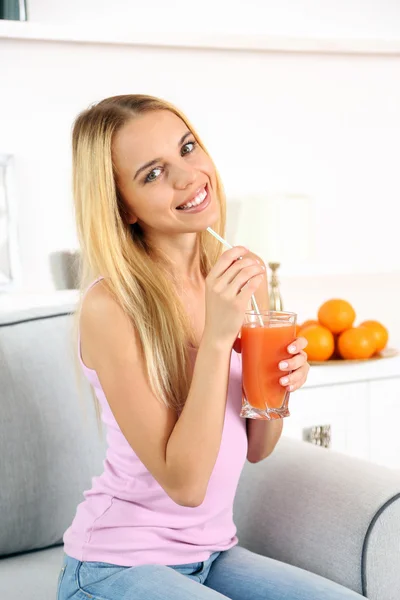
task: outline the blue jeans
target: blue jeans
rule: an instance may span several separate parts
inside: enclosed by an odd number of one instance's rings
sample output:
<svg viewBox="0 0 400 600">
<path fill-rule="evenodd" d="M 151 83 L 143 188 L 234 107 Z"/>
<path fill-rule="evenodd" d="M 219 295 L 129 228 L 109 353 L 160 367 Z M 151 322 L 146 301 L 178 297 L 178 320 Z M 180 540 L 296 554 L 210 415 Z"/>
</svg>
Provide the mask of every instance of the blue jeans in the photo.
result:
<svg viewBox="0 0 400 600">
<path fill-rule="evenodd" d="M 362 596 L 329 580 L 301 569 L 253 553 L 243 548 L 237 546 L 227 551 L 213 554 L 207 561 L 193 564 L 169 566 L 157 565 L 146 565 L 134 567 L 124 567 L 95 562 L 81 562 L 66 556 L 59 578 L 58 600 L 227 600 L 361 600 Z"/>
</svg>

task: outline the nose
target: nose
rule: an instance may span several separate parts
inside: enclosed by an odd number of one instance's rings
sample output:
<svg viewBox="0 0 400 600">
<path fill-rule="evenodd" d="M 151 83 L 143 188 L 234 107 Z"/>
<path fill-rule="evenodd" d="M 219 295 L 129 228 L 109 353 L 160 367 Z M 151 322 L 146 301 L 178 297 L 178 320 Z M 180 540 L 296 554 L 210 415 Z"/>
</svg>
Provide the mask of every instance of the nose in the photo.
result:
<svg viewBox="0 0 400 600">
<path fill-rule="evenodd" d="M 174 166 L 173 177 L 173 183 L 175 188 L 180 190 L 184 190 L 191 186 L 196 181 L 197 173 L 195 169 L 189 165 L 180 166 Z"/>
</svg>

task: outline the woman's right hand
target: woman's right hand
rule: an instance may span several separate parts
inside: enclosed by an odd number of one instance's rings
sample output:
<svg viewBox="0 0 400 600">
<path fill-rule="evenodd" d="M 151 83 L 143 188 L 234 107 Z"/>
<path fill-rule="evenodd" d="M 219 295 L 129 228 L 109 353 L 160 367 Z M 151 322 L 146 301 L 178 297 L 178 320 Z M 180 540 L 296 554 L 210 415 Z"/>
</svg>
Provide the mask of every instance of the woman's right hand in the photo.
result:
<svg viewBox="0 0 400 600">
<path fill-rule="evenodd" d="M 245 257 L 250 253 L 245 247 L 234 247 L 224 253 L 210 271 L 206 279 L 206 312 L 205 335 L 211 339 L 233 346 L 244 320 L 244 315 L 248 307 L 251 296 L 258 288 L 266 274 L 264 265 L 252 256 Z"/>
</svg>

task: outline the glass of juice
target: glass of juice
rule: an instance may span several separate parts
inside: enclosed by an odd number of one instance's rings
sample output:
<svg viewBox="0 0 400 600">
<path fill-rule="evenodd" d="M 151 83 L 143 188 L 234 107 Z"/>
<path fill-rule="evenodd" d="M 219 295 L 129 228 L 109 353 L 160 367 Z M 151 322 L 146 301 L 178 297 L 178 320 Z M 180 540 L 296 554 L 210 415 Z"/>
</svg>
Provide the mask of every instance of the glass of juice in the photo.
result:
<svg viewBox="0 0 400 600">
<path fill-rule="evenodd" d="M 290 393 L 278 381 L 287 373 L 280 370 L 278 365 L 282 361 L 290 358 L 287 348 L 296 338 L 296 313 L 273 311 L 262 311 L 258 314 L 254 311 L 247 311 L 241 331 L 243 399 L 240 417 L 268 420 L 290 416 L 288 405 Z"/>
</svg>

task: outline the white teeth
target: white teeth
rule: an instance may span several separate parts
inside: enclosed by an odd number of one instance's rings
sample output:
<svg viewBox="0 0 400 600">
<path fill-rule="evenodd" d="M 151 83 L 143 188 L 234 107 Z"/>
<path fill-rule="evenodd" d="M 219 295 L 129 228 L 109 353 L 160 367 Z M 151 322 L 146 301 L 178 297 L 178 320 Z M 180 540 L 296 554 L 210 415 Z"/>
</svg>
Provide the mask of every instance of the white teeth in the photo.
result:
<svg viewBox="0 0 400 600">
<path fill-rule="evenodd" d="M 202 190 L 202 191 L 198 193 L 194 199 L 186 204 L 179 207 L 181 209 L 186 209 L 200 205 L 205 199 L 207 195 L 207 193 L 205 189 Z"/>
</svg>

